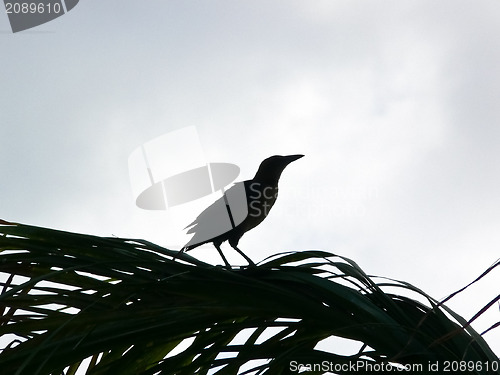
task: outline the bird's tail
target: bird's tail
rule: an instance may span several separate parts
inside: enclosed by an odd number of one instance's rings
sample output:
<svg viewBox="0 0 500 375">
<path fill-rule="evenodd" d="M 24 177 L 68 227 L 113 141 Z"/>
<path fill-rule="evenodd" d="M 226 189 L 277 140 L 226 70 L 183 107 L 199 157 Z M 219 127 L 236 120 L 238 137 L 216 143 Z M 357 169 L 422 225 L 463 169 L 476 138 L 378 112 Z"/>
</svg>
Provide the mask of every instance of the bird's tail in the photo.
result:
<svg viewBox="0 0 500 375">
<path fill-rule="evenodd" d="M 173 260 L 177 259 L 179 255 L 183 253 L 191 250 L 195 246 L 189 246 L 185 245 L 173 256 L 172 260 Z"/>
<path fill-rule="evenodd" d="M 192 245 L 186 245 L 179 251 L 182 252 L 186 252 L 191 250 L 196 247 L 198 246 Z"/>
</svg>

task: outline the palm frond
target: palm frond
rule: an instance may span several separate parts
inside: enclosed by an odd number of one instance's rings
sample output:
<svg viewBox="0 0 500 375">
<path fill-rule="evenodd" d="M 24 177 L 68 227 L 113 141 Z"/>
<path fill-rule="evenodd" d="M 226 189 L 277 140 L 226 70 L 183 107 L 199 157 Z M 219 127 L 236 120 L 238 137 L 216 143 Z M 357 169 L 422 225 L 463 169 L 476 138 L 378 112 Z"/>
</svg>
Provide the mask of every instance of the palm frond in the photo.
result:
<svg viewBox="0 0 500 375">
<path fill-rule="evenodd" d="M 87 374 L 236 374 L 240 373 L 277 374 L 294 372 L 290 364 L 335 364 L 338 374 L 350 373 L 343 364 L 400 366 L 457 361 L 476 363 L 491 363 L 498 360 L 482 337 L 460 316 L 416 287 L 404 282 L 370 277 L 352 260 L 323 251 L 304 251 L 279 254 L 264 261 L 256 267 L 229 270 L 204 263 L 186 254 L 180 255 L 178 260 L 171 260 L 178 253 L 143 240 L 99 237 L 4 222 L 0 222 L 0 272 L 2 276 L 0 303 L 0 335 L 4 344 L 0 356 L 2 374 L 74 374 L 79 369 Z M 333 336 L 359 342 L 359 350 L 347 356 L 334 348 L 327 352 L 317 348 L 318 343 Z M 492 373 L 476 366 L 467 373 Z M 313 368 L 311 373 L 326 373 L 324 368 Z M 405 293 L 388 293 L 396 288 Z"/>
</svg>

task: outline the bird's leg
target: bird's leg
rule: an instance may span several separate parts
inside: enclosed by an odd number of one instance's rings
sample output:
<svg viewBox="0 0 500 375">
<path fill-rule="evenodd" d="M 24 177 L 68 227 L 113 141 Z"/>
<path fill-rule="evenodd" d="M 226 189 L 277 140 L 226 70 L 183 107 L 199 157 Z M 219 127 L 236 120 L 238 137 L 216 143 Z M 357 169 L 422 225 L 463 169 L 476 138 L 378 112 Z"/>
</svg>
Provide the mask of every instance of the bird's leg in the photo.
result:
<svg viewBox="0 0 500 375">
<path fill-rule="evenodd" d="M 228 269 L 231 269 L 231 266 L 225 257 L 220 247 L 220 244 L 216 244 L 215 242 L 213 243 L 216 248 L 221 256 L 225 264 Z"/>
<path fill-rule="evenodd" d="M 256 266 L 256 264 L 247 256 L 235 245 L 230 245 L 246 259 L 250 266 Z"/>
</svg>

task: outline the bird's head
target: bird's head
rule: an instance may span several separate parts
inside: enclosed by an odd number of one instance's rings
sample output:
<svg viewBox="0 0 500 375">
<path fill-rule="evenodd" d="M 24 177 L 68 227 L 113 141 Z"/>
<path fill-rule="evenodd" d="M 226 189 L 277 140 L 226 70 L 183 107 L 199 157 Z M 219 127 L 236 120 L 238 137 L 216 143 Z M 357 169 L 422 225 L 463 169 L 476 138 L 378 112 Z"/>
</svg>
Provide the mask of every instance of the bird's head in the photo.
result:
<svg viewBox="0 0 500 375">
<path fill-rule="evenodd" d="M 254 181 L 269 183 L 277 183 L 283 171 L 287 165 L 296 160 L 303 157 L 305 155 L 298 154 L 296 155 L 289 155 L 285 156 L 277 155 L 272 156 L 266 159 L 261 163 L 257 172 L 254 178 Z"/>
</svg>

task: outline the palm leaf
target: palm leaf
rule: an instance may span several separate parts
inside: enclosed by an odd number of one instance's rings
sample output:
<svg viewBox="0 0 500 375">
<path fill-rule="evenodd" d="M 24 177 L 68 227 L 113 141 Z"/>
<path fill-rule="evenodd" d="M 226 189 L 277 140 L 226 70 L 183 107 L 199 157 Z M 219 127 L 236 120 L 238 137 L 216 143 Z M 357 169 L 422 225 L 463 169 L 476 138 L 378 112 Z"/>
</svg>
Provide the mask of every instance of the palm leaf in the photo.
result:
<svg viewBox="0 0 500 375">
<path fill-rule="evenodd" d="M 3 291 L 0 297 L 0 333 L 4 347 L 0 354 L 0 369 L 7 374 L 74 374 L 79 369 L 87 374 L 236 374 L 241 373 L 279 374 L 292 372 L 291 363 L 320 364 L 324 361 L 339 366 L 337 373 L 349 373 L 339 365 L 356 363 L 360 366 L 383 364 L 390 366 L 423 364 L 425 374 L 429 362 L 460 361 L 475 363 L 499 361 L 485 341 L 463 318 L 419 289 L 405 282 L 369 277 L 353 260 L 322 251 L 304 251 L 279 254 L 264 261 L 256 267 L 229 270 L 204 263 L 186 254 L 180 255 L 178 260 L 171 260 L 178 253 L 143 240 L 98 237 L 0 221 L 0 269 Z M 359 351 L 348 355 L 339 354 L 334 347 L 329 353 L 316 348 L 319 342 L 330 337 L 346 338 L 359 343 Z M 476 366 L 469 373 L 492 373 Z M 399 288 L 403 293 L 394 294 L 383 290 Z M 316 369 L 310 373 L 325 373 L 326 369 Z"/>
</svg>

